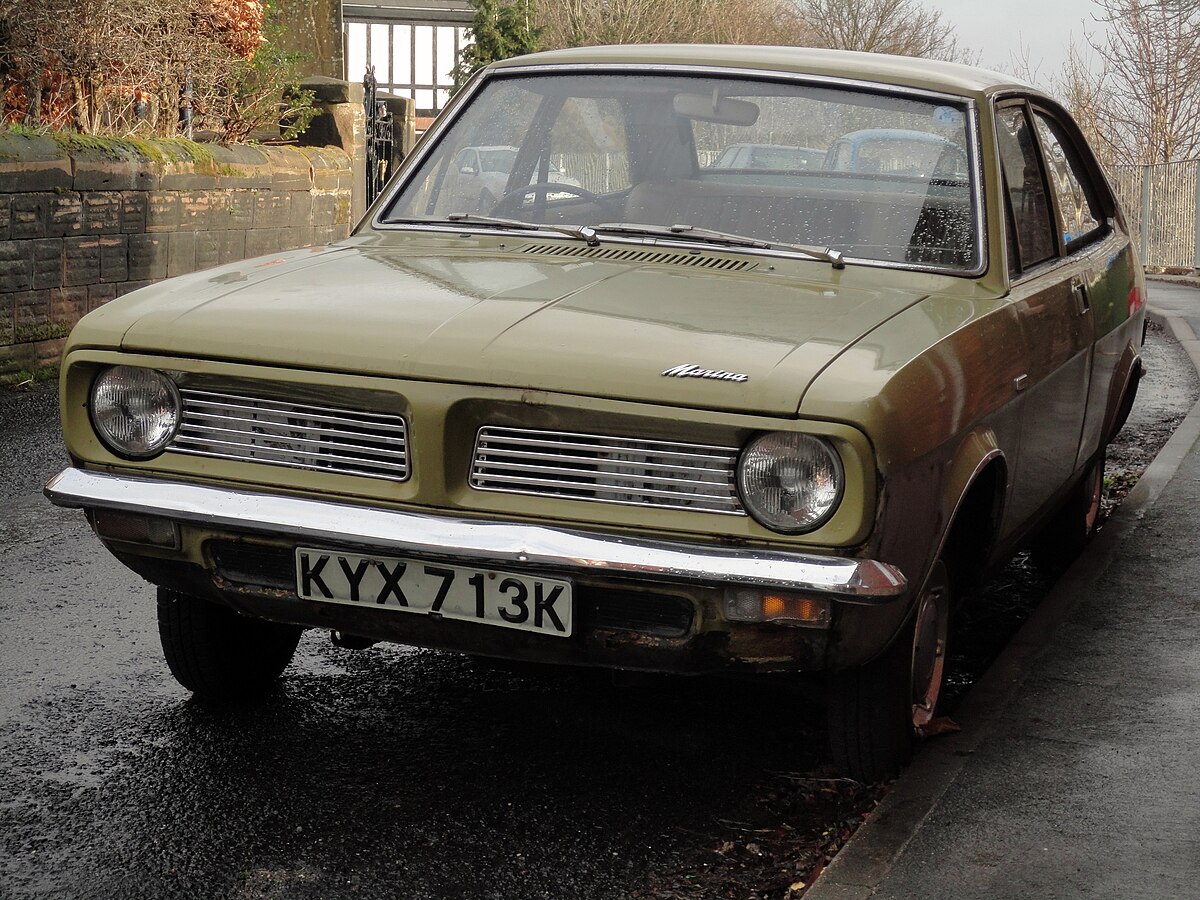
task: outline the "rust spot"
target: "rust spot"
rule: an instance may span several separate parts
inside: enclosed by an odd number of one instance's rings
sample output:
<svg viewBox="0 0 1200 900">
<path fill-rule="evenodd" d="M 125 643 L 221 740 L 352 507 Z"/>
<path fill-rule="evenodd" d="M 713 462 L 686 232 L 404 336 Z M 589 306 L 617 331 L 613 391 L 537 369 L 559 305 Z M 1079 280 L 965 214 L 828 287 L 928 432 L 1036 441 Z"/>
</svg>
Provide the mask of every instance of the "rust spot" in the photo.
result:
<svg viewBox="0 0 1200 900">
<path fill-rule="evenodd" d="M 521 403 L 532 406 L 546 406 L 546 393 L 543 391 L 527 390 L 522 392 L 521 397 Z"/>
<path fill-rule="evenodd" d="M 643 633 L 627 631 L 612 632 L 604 636 L 604 645 L 610 648 L 635 646 L 656 648 L 668 645 L 668 641 L 660 637 Z"/>
</svg>

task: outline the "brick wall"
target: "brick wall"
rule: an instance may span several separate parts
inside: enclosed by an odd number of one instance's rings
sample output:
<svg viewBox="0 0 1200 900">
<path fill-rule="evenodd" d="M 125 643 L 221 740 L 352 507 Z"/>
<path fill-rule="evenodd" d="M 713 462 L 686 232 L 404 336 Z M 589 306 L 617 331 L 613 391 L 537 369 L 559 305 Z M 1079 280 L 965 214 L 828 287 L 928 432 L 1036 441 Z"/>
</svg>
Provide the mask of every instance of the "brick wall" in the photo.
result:
<svg viewBox="0 0 1200 900">
<path fill-rule="evenodd" d="M 31 137 L 0 130 L 0 382 L 56 365 L 67 333 L 80 316 L 113 298 L 163 278 L 260 255 L 327 242 L 346 236 L 350 228 L 353 181 L 350 158 L 340 149 L 329 147 L 206 146 L 197 151 L 178 146 L 99 140 L 94 147 L 66 149 L 51 138 Z"/>
</svg>

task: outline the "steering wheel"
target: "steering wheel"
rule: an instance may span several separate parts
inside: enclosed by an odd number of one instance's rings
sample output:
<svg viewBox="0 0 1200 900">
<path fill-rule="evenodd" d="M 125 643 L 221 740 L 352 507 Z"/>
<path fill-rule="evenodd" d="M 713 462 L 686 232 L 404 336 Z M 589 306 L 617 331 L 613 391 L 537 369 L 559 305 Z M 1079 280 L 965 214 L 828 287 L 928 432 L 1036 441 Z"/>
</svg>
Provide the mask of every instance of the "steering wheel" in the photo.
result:
<svg viewBox="0 0 1200 900">
<path fill-rule="evenodd" d="M 489 213 L 496 216 L 511 215 L 520 204 L 519 201 L 531 194 L 546 196 L 550 194 L 567 193 L 579 199 L 594 202 L 599 200 L 598 195 L 579 186 L 565 183 L 551 182 L 544 182 L 517 188 L 508 192 L 499 198 Z"/>
</svg>

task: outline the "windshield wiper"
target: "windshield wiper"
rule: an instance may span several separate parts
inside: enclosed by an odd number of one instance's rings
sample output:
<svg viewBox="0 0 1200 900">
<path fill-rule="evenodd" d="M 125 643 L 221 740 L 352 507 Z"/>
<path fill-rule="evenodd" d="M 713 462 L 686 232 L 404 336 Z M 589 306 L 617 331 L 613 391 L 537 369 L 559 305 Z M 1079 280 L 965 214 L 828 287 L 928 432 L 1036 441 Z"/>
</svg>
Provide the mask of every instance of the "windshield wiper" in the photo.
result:
<svg viewBox="0 0 1200 900">
<path fill-rule="evenodd" d="M 454 213 L 446 216 L 447 221 L 456 223 L 460 222 L 487 227 L 508 228 L 519 230 L 540 231 L 549 231 L 565 235 L 583 241 L 592 247 L 599 246 L 600 242 L 595 229 L 589 226 L 580 226 L 530 223 L 522 220 L 468 213 Z"/>
<path fill-rule="evenodd" d="M 795 252 L 830 263 L 836 270 L 845 268 L 843 254 L 835 249 L 780 242 L 770 242 L 746 236 L 685 224 L 665 226 L 637 223 L 604 223 L 593 226 L 531 223 L 518 219 L 471 213 L 451 213 L 444 220 L 428 219 L 385 219 L 386 224 L 439 224 L 439 222 L 462 223 L 483 227 L 531 231 L 549 231 L 583 241 L 590 247 L 600 246 L 599 232 L 621 234 L 692 239 L 711 244 L 758 249 L 771 249 Z"/>
<path fill-rule="evenodd" d="M 783 250 L 800 253 L 829 263 L 837 270 L 845 267 L 843 254 L 835 249 L 780 242 L 770 242 L 746 236 L 685 224 L 665 226 L 636 223 L 603 223 L 593 226 L 593 231 L 620 234 L 672 237 L 698 240 L 703 242 L 736 247 Z"/>
</svg>

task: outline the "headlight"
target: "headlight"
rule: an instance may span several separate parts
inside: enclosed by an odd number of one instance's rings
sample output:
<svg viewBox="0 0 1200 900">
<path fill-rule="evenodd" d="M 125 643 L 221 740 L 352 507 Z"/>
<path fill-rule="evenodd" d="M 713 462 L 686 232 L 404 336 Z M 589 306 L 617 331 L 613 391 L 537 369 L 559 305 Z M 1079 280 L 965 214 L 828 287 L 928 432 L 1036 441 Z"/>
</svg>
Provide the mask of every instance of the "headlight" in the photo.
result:
<svg viewBox="0 0 1200 900">
<path fill-rule="evenodd" d="M 824 440 L 804 434 L 778 432 L 765 434 L 751 441 L 742 453 L 738 471 L 738 481 L 743 505 L 758 522 L 777 532 L 794 533 L 812 530 L 824 522 L 834 511 L 841 497 L 844 479 L 840 458 Z"/>
<path fill-rule="evenodd" d="M 173 381 L 161 372 L 142 367 L 116 366 L 102 371 L 93 384 L 90 397 L 90 415 L 94 429 L 106 446 L 119 455 L 132 458 L 147 458 L 160 454 L 175 435 L 179 421 L 181 404 L 178 391 Z"/>
</svg>

